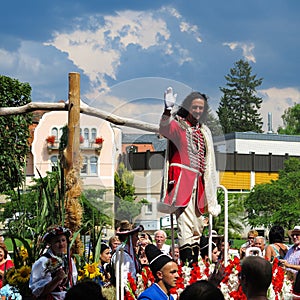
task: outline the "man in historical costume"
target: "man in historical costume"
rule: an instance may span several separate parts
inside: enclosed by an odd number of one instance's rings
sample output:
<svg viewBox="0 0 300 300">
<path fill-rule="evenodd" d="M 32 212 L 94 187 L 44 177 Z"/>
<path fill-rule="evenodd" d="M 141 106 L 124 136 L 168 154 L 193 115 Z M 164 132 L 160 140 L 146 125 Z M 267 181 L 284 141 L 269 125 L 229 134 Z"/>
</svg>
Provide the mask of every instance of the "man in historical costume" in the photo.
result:
<svg viewBox="0 0 300 300">
<path fill-rule="evenodd" d="M 117 247 L 117 248 L 111 259 L 115 274 L 120 271 L 116 270 L 116 263 L 120 256 L 120 251 L 122 247 L 124 251 L 123 256 L 122 266 L 123 274 L 119 274 L 123 277 L 124 282 L 126 282 L 128 278 L 128 274 L 129 272 L 134 279 L 136 278 L 136 274 L 140 272 L 141 266 L 136 254 L 136 248 L 138 240 L 138 233 L 144 230 L 143 225 L 136 226 L 136 227 L 127 220 L 120 221 L 120 226 L 117 231 L 116 234 L 121 242 L 121 245 Z M 114 277 L 112 281 L 114 285 Z"/>
<path fill-rule="evenodd" d="M 178 266 L 175 261 L 173 261 L 171 257 L 165 254 L 152 244 L 146 246 L 145 250 L 147 258 L 148 259 L 150 268 L 155 279 L 155 283 L 153 284 L 143 292 L 142 292 L 138 298 L 138 300 L 173 300 L 173 297 L 170 293 L 170 289 L 176 286 L 177 279 L 179 278 L 178 270 Z"/>
<path fill-rule="evenodd" d="M 176 95 L 173 94 L 173 88 L 168 88 L 164 95 L 165 103 L 165 109 L 161 118 L 159 132 L 168 139 L 167 168 L 168 174 L 164 176 L 164 181 L 162 192 L 163 205 L 160 203 L 159 210 L 170 213 L 175 213 L 177 220 L 178 231 L 177 232 L 180 249 L 180 257 L 183 262 L 197 262 L 199 254 L 199 244 L 203 229 L 206 224 L 203 215 L 208 212 L 216 217 L 220 212 L 220 207 L 217 202 L 217 188 L 218 182 L 215 164 L 215 157 L 212 136 L 208 127 L 203 124 L 206 118 L 208 109 L 207 98 L 205 95 L 198 92 L 193 92 L 186 97 L 177 112 L 172 116 L 171 111 L 176 101 Z"/>
</svg>

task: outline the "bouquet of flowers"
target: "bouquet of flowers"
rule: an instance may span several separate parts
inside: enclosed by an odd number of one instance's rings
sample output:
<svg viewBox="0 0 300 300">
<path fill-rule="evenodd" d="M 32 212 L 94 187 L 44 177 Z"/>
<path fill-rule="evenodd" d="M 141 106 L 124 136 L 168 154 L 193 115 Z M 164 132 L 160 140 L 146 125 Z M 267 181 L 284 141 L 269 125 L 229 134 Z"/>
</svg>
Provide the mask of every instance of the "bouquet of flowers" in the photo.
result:
<svg viewBox="0 0 300 300">
<path fill-rule="evenodd" d="M 2 288 L 0 293 L 9 293 L 14 294 L 19 293 L 23 296 L 29 296 L 31 295 L 31 291 L 29 288 L 29 282 L 31 271 L 31 267 L 25 265 L 17 269 L 15 267 L 11 268 L 6 272 L 5 277 L 7 284 Z M 13 296 L 17 297 L 17 294 Z M 17 298 L 11 298 L 14 299 L 19 299 Z"/>
<path fill-rule="evenodd" d="M 48 262 L 46 264 L 46 273 L 49 272 L 52 274 L 54 274 L 57 270 L 63 266 L 63 259 L 60 257 L 53 255 L 48 259 Z"/>
<path fill-rule="evenodd" d="M 241 270 L 240 259 L 236 257 L 233 257 L 226 267 L 216 265 L 212 263 L 206 262 L 201 259 L 199 260 L 198 264 L 194 264 L 190 267 L 186 265 L 182 266 L 178 266 L 179 277 L 175 287 L 170 290 L 170 292 L 176 300 L 184 289 L 184 288 L 196 281 L 201 280 L 211 280 L 212 276 L 218 272 L 220 267 L 220 274 L 222 278 L 220 282 L 219 287 L 226 300 L 246 300 L 247 298 L 242 290 L 238 276 Z M 268 299 L 281 300 L 292 299 L 292 293 L 293 283 L 288 277 L 283 268 L 278 265 L 278 260 L 275 259 L 273 263 L 273 270 L 272 268 L 273 275 L 272 282 L 268 291 Z M 140 275 L 138 273 L 136 282 L 129 273 L 128 276 L 128 281 L 125 287 L 125 300 L 136 300 L 140 294 L 154 282 L 154 278 L 149 267 L 144 267 Z"/>
</svg>

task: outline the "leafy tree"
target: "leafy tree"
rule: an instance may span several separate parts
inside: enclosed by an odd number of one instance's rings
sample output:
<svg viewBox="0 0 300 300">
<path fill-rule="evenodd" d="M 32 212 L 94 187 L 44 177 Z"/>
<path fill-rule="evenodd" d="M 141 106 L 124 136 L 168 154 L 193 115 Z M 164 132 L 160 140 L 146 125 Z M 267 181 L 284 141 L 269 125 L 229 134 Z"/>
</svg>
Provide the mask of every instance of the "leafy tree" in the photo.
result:
<svg viewBox="0 0 300 300">
<path fill-rule="evenodd" d="M 115 185 L 115 219 L 120 221 L 124 219 L 129 220 L 127 221 L 133 222 L 133 219 L 141 213 L 141 208 L 143 204 L 148 203 L 145 199 L 139 200 L 141 201 L 136 202 L 135 189 L 133 185 L 134 177 L 133 173 L 127 170 L 124 163 L 120 163 L 119 167 L 114 177 Z"/>
<path fill-rule="evenodd" d="M 243 221 L 240 216 L 243 215 L 245 209 L 244 206 L 244 201 L 245 195 L 238 193 L 229 193 L 228 196 L 228 232 L 229 238 L 233 238 L 240 237 L 244 229 Z M 213 228 L 220 234 L 224 234 L 224 204 L 225 196 L 223 191 L 218 191 L 218 202 L 221 206 L 221 212 L 218 217 L 213 218 Z"/>
<path fill-rule="evenodd" d="M 103 197 L 106 191 L 104 190 L 86 189 L 81 196 L 81 200 L 84 212 L 83 221 L 85 223 L 93 219 L 95 224 L 99 226 L 107 224 L 110 225 L 112 224 L 113 213 L 111 207 L 111 203 L 104 201 Z"/>
<path fill-rule="evenodd" d="M 245 201 L 245 207 L 248 214 L 248 221 L 251 226 L 262 226 L 267 227 L 278 224 L 286 228 L 291 228 L 299 223 L 300 191 L 300 160 L 296 158 L 292 158 L 285 160 L 284 169 L 280 171 L 278 180 L 256 185 L 250 192 Z"/>
<path fill-rule="evenodd" d="M 256 96 L 256 88 L 261 85 L 262 79 L 256 79 L 256 75 L 251 75 L 252 69 L 248 62 L 241 59 L 234 64 L 234 68 L 230 68 L 230 74 L 226 75 L 225 78 L 227 80 L 226 87 L 221 88 L 219 89 L 223 92 L 217 112 L 224 133 L 252 131 L 257 132 L 262 132 L 262 118 L 258 111 L 261 108 L 262 98 Z"/>
<path fill-rule="evenodd" d="M 26 164 L 26 156 L 29 151 L 28 141 L 29 135 L 29 126 L 32 122 L 31 114 L 26 114 L 22 115 L 1 116 L 0 121 L 0 192 L 10 190 L 21 185 L 24 180 L 24 172 Z M 27 83 L 21 83 L 17 80 L 4 76 L 0 76 L 0 107 L 15 107 L 24 105 L 31 102 L 31 86 Z"/>
<path fill-rule="evenodd" d="M 213 136 L 219 136 L 223 134 L 222 127 L 217 117 L 215 117 L 213 113 L 210 108 L 208 111 L 207 119 L 205 123 L 209 128 L 210 129 Z"/>
<path fill-rule="evenodd" d="M 285 110 L 283 115 L 280 117 L 284 120 L 283 121 L 284 126 L 278 128 L 278 132 L 279 134 L 296 135 L 300 135 L 300 104 L 294 104 L 294 106 L 289 108 Z"/>
</svg>

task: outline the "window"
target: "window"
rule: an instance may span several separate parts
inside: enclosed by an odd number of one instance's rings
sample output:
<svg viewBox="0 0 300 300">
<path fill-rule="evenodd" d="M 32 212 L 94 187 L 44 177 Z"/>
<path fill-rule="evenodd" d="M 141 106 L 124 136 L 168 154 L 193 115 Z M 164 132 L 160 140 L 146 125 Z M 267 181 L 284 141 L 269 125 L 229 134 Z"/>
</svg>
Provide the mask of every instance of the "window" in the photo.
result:
<svg viewBox="0 0 300 300">
<path fill-rule="evenodd" d="M 56 155 L 54 155 L 50 157 L 51 165 L 51 170 L 52 172 L 57 171 L 58 171 L 58 156 Z"/>
<path fill-rule="evenodd" d="M 83 159 L 83 165 L 81 171 L 81 175 L 92 176 L 94 176 L 98 174 L 98 158 L 97 156 L 93 156 L 89 157 L 85 156 Z"/>
<path fill-rule="evenodd" d="M 58 128 L 54 127 L 51 129 L 51 135 L 55 136 L 56 141 L 58 138 Z"/>
<path fill-rule="evenodd" d="M 94 140 L 95 140 L 97 135 L 97 131 L 96 128 L 92 128 L 91 131 L 91 139 Z"/>
<path fill-rule="evenodd" d="M 84 140 L 88 141 L 89 139 L 89 129 L 88 128 L 84 128 Z"/>
<path fill-rule="evenodd" d="M 81 171 L 81 174 L 83 174 L 87 175 L 88 173 L 88 158 L 85 156 L 83 159 L 83 163 Z"/>
<path fill-rule="evenodd" d="M 93 175 L 97 175 L 98 171 L 97 173 L 98 157 L 94 156 L 92 157 L 90 157 L 90 174 Z"/>
<path fill-rule="evenodd" d="M 152 209 L 152 203 L 148 203 L 150 204 L 146 204 L 145 207 L 145 214 L 149 215 L 152 214 L 153 210 Z"/>
<path fill-rule="evenodd" d="M 126 151 L 127 153 L 134 152 L 138 152 L 138 147 L 133 145 L 128 146 L 126 147 Z"/>
</svg>

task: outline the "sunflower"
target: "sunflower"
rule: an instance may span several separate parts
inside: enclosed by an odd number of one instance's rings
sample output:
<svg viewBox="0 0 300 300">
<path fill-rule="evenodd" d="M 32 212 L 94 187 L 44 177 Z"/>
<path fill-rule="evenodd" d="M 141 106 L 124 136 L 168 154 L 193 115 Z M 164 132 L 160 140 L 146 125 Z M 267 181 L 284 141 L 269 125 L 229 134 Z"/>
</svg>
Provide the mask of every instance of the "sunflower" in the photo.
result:
<svg viewBox="0 0 300 300">
<path fill-rule="evenodd" d="M 26 248 L 22 245 L 20 248 L 19 253 L 20 257 L 21 256 L 23 261 L 25 261 L 28 257 L 28 252 Z"/>
<path fill-rule="evenodd" d="M 14 276 L 16 271 L 15 267 L 11 267 L 13 268 L 8 269 L 5 274 L 5 278 L 8 283 L 9 284 L 13 286 L 17 284 L 17 282 L 15 276 Z"/>
<path fill-rule="evenodd" d="M 79 281 L 85 278 L 85 271 L 81 269 L 79 270 L 78 271 L 78 281 Z"/>
<path fill-rule="evenodd" d="M 100 275 L 100 271 L 98 267 L 98 263 L 94 262 L 95 263 L 89 264 L 87 263 L 84 267 L 85 272 L 85 276 L 92 279 L 93 278 L 94 278 Z"/>
<path fill-rule="evenodd" d="M 29 281 L 31 272 L 31 268 L 30 267 L 25 265 L 26 266 L 23 266 L 19 269 L 17 270 L 16 277 L 17 281 L 21 283 L 25 283 Z"/>
</svg>

